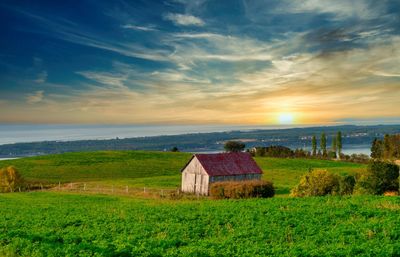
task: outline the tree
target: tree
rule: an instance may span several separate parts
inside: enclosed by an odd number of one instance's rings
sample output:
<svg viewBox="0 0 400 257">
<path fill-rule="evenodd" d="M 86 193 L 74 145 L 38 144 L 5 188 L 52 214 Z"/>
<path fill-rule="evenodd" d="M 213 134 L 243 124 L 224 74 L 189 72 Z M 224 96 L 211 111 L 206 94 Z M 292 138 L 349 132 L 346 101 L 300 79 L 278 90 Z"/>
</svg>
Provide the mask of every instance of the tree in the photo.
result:
<svg viewBox="0 0 400 257">
<path fill-rule="evenodd" d="M 338 153 L 339 159 L 342 153 L 342 135 L 341 131 L 338 131 L 337 133 L 336 140 L 336 144 L 338 152 Z"/>
<path fill-rule="evenodd" d="M 369 163 L 367 171 L 357 180 L 356 189 L 356 193 L 361 194 L 373 194 L 380 195 L 388 191 L 398 191 L 399 187 L 399 167 L 392 163 L 376 160 L 374 160 Z"/>
<path fill-rule="evenodd" d="M 0 192 L 14 192 L 17 188 L 22 186 L 23 184 L 23 180 L 21 176 L 17 170 L 12 166 L 8 166 L 10 167 L 0 169 Z"/>
<path fill-rule="evenodd" d="M 171 152 L 179 152 L 179 149 L 175 146 L 171 148 Z"/>
<path fill-rule="evenodd" d="M 372 141 L 371 152 L 371 158 L 378 159 L 382 158 L 383 156 L 383 146 L 382 141 L 375 138 L 373 142 Z"/>
<path fill-rule="evenodd" d="M 383 139 L 383 157 L 386 159 L 390 159 L 392 156 L 393 155 L 392 150 L 392 146 L 391 142 L 390 137 L 387 133 Z"/>
<path fill-rule="evenodd" d="M 316 137 L 317 136 L 313 135 L 312 140 L 312 155 L 315 156 L 317 155 L 317 142 Z"/>
<path fill-rule="evenodd" d="M 331 151 L 335 153 L 336 156 L 337 150 L 337 137 L 334 136 L 332 139 L 332 144 Z"/>
<path fill-rule="evenodd" d="M 327 155 L 326 141 L 326 137 L 325 133 L 322 133 L 321 136 L 321 140 L 320 144 L 323 156 L 326 157 Z"/>
<path fill-rule="evenodd" d="M 381 158 L 386 159 L 396 159 L 400 158 L 400 134 L 396 134 L 398 135 L 385 135 L 382 143 L 382 140 L 381 142 L 382 146 L 381 147 L 382 155 L 381 153 Z"/>
<path fill-rule="evenodd" d="M 242 152 L 244 150 L 245 146 L 245 144 L 241 142 L 235 141 L 228 141 L 224 144 L 224 148 L 226 152 Z"/>
</svg>

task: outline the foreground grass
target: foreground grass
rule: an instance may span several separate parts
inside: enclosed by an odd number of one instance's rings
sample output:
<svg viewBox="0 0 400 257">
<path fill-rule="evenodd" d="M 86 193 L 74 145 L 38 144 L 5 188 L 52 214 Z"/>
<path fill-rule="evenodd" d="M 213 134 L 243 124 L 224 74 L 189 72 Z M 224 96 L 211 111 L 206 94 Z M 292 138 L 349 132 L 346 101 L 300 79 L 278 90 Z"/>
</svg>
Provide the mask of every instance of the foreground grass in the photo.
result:
<svg viewBox="0 0 400 257">
<path fill-rule="evenodd" d="M 0 196 L 0 256 L 7 256 L 200 256 L 365 256 L 400 256 L 400 198 L 368 197 L 353 197 L 347 198 L 329 197 L 294 199 L 289 198 L 258 199 L 230 201 L 226 200 L 178 201 L 142 200 L 130 198 L 95 195 L 85 195 L 40 192 L 34 193 L 4 194 Z"/>
<path fill-rule="evenodd" d="M 99 151 L 97 152 L 67 153 L 63 154 L 34 157 L 0 162 L 0 167 L 14 165 L 22 174 L 25 179 L 42 183 L 49 183 L 90 182 L 91 186 L 106 185 L 171 189 L 179 187 L 181 182 L 180 170 L 190 158 L 192 154 L 186 153 L 156 152 L 144 151 Z M 345 162 L 307 159 L 285 159 L 259 157 L 255 159 L 264 172 L 264 179 L 273 181 L 278 194 L 288 194 L 291 188 L 297 184 L 301 176 L 310 169 L 325 169 L 333 173 L 348 174 L 359 172 L 365 169 L 365 165 Z"/>
</svg>

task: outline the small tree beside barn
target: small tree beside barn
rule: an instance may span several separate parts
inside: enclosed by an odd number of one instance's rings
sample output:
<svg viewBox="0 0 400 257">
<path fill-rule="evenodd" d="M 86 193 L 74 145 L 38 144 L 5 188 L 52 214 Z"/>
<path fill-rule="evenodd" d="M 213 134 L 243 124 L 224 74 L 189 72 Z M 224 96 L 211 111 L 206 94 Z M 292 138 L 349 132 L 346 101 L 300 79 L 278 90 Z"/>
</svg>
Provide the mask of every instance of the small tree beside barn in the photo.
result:
<svg viewBox="0 0 400 257">
<path fill-rule="evenodd" d="M 208 154 L 195 154 L 181 171 L 182 171 L 182 182 L 181 189 L 183 192 L 194 193 L 204 195 L 208 195 L 209 193 L 210 186 L 213 182 L 230 181 L 253 180 L 260 180 L 262 175 L 262 171 L 258 166 L 249 153 L 237 152 L 230 153 Z"/>
</svg>

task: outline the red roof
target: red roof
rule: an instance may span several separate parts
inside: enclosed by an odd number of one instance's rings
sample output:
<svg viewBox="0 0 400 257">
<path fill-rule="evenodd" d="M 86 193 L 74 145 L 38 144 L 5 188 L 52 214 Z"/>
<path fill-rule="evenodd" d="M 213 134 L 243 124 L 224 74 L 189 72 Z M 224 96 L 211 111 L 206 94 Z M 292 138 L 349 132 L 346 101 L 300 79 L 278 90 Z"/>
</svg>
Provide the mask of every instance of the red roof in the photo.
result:
<svg viewBox="0 0 400 257">
<path fill-rule="evenodd" d="M 189 162 L 194 158 L 197 158 L 207 173 L 211 176 L 227 176 L 232 175 L 255 174 L 262 174 L 262 170 L 258 166 L 249 153 L 238 152 L 240 153 L 230 153 L 208 154 L 195 154 Z"/>
</svg>

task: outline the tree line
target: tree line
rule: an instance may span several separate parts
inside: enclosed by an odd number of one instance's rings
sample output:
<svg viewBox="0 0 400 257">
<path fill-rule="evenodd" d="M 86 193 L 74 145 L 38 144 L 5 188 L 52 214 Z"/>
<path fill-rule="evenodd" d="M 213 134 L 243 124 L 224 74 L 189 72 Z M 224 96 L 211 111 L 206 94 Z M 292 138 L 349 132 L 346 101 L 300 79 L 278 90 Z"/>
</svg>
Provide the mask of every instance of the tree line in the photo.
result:
<svg viewBox="0 0 400 257">
<path fill-rule="evenodd" d="M 395 159 L 400 159 L 400 134 L 390 135 L 386 134 L 383 139 L 377 139 L 376 137 L 372 143 L 371 150 L 371 158 L 378 159 L 384 159 L 388 160 Z"/>
<path fill-rule="evenodd" d="M 332 144 L 330 149 L 328 149 L 327 144 L 327 137 L 325 133 L 320 134 L 319 147 L 318 149 L 318 144 L 317 137 L 313 134 L 311 143 L 312 145 L 312 150 L 310 151 L 300 148 L 293 150 L 288 147 L 277 145 L 270 146 L 264 147 L 255 147 L 248 150 L 254 156 L 276 157 L 281 158 L 311 158 L 332 159 L 339 158 L 347 160 L 351 160 L 353 158 L 351 156 L 347 156 L 342 153 L 343 147 L 342 138 L 342 134 L 339 130 L 332 138 Z M 232 146 L 239 146 L 239 143 L 228 142 L 225 146 L 225 151 L 242 151 L 245 147 L 243 143 L 240 144 L 240 147 L 236 147 L 232 148 Z"/>
<path fill-rule="evenodd" d="M 313 135 L 312 140 L 312 156 L 316 157 L 320 157 L 341 158 L 342 154 L 342 150 L 343 146 L 342 141 L 342 135 L 341 131 L 338 131 L 334 137 L 333 135 L 332 141 L 332 145 L 328 152 L 327 145 L 327 137 L 325 133 L 322 133 L 320 137 L 320 147 L 318 150 L 317 145 L 317 139 L 315 135 Z"/>
</svg>

